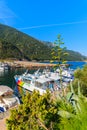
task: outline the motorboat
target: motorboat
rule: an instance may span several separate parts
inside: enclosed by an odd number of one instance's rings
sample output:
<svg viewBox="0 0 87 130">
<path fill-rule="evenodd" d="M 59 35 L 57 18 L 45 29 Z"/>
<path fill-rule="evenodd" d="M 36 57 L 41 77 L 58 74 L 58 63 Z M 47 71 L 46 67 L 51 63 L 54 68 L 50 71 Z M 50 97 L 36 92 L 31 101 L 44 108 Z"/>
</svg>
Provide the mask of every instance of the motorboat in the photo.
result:
<svg viewBox="0 0 87 130">
<path fill-rule="evenodd" d="M 0 85 L 0 108 L 1 108 L 5 111 L 8 109 L 18 105 L 19 103 L 20 105 L 20 102 L 17 96 L 14 95 L 14 91 L 9 87 L 5 85 Z"/>
<path fill-rule="evenodd" d="M 10 69 L 10 66 L 6 63 L 4 63 L 0 62 L 0 71 L 2 71 Z"/>
<path fill-rule="evenodd" d="M 22 96 L 23 92 L 25 95 L 27 91 L 32 92 L 34 91 L 32 90 L 36 90 L 39 91 L 41 95 L 46 92 L 47 88 L 48 89 L 52 92 L 55 91 L 59 91 L 57 90 L 61 89 L 61 84 L 60 80 L 62 80 L 63 84 L 62 82 L 63 87 L 65 84 L 65 88 L 69 82 L 73 80 L 70 78 L 70 74 L 64 81 L 64 73 L 61 78 L 60 74 L 58 72 L 54 72 L 43 70 L 41 73 L 40 70 L 38 70 L 33 74 L 27 73 L 25 72 L 24 74 L 20 75 L 15 75 L 14 78 L 16 82 L 17 86 L 16 84 L 16 91 L 20 93 L 19 94 L 21 93 Z"/>
</svg>

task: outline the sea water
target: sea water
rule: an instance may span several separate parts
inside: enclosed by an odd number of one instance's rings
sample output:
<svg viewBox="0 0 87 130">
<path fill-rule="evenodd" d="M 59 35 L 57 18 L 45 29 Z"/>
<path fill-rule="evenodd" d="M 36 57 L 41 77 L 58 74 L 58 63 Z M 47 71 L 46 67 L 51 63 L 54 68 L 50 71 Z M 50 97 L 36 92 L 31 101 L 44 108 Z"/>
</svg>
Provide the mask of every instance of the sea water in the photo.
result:
<svg viewBox="0 0 87 130">
<path fill-rule="evenodd" d="M 66 63 L 70 65 L 70 68 L 75 69 L 79 68 L 83 68 L 85 64 L 86 66 L 87 62 L 83 62 L 75 61 L 69 61 Z"/>
</svg>

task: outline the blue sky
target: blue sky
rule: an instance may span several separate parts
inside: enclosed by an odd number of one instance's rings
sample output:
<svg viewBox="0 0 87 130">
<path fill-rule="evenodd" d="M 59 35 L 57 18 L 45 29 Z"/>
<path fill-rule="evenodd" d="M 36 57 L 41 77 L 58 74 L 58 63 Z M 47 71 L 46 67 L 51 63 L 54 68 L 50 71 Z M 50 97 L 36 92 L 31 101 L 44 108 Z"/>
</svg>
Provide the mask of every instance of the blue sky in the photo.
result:
<svg viewBox="0 0 87 130">
<path fill-rule="evenodd" d="M 66 47 L 68 49 L 80 52 L 82 54 L 87 56 L 87 0 L 0 0 L 0 23 L 13 27 L 37 39 L 44 41 L 49 41 L 54 42 L 56 39 L 58 34 L 61 34 L 62 37 Z"/>
</svg>

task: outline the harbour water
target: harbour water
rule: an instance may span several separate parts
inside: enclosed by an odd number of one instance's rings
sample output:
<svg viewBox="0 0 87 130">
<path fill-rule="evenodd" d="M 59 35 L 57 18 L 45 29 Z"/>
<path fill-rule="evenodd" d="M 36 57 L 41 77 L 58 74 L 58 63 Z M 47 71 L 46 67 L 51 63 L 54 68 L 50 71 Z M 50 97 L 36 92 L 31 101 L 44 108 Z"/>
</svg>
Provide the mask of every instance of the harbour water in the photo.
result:
<svg viewBox="0 0 87 130">
<path fill-rule="evenodd" d="M 8 70 L 3 70 L 5 71 L 0 70 L 0 85 L 3 85 L 1 84 L 6 85 L 7 85 L 12 88 L 14 88 L 14 82 L 15 84 L 14 79 L 14 75 L 19 74 L 23 74 L 21 73 L 25 72 L 25 69 L 12 69 Z"/>
<path fill-rule="evenodd" d="M 18 69 L 14 69 L 1 71 L 0 69 L 0 85 L 7 85 L 12 88 L 14 89 L 15 83 L 14 79 L 14 75 L 21 74 L 25 72 L 26 70 L 27 69 L 20 68 Z M 86 62 L 77 62 L 71 61 L 73 62 L 68 62 L 66 63 L 70 64 L 72 69 L 77 69 L 78 67 L 81 68 L 86 64 L 87 64 Z M 33 73 L 34 70 L 29 70 L 30 73 Z"/>
<path fill-rule="evenodd" d="M 87 65 L 87 62 L 83 62 L 75 61 L 70 61 L 66 63 L 71 65 L 70 68 L 75 69 L 79 68 L 83 68 L 86 63 Z"/>
</svg>

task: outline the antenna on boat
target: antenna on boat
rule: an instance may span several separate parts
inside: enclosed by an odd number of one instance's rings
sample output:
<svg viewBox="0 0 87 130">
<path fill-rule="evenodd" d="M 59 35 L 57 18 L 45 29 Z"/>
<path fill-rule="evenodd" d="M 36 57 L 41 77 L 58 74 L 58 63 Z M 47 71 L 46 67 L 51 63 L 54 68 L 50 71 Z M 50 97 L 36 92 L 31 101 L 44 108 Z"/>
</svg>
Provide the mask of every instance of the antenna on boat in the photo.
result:
<svg viewBox="0 0 87 130">
<path fill-rule="evenodd" d="M 40 67 L 37 71 L 36 70 L 34 74 L 37 75 L 40 70 Z"/>
<path fill-rule="evenodd" d="M 26 75 L 28 73 L 28 69 L 27 69 L 24 74 Z"/>
</svg>

